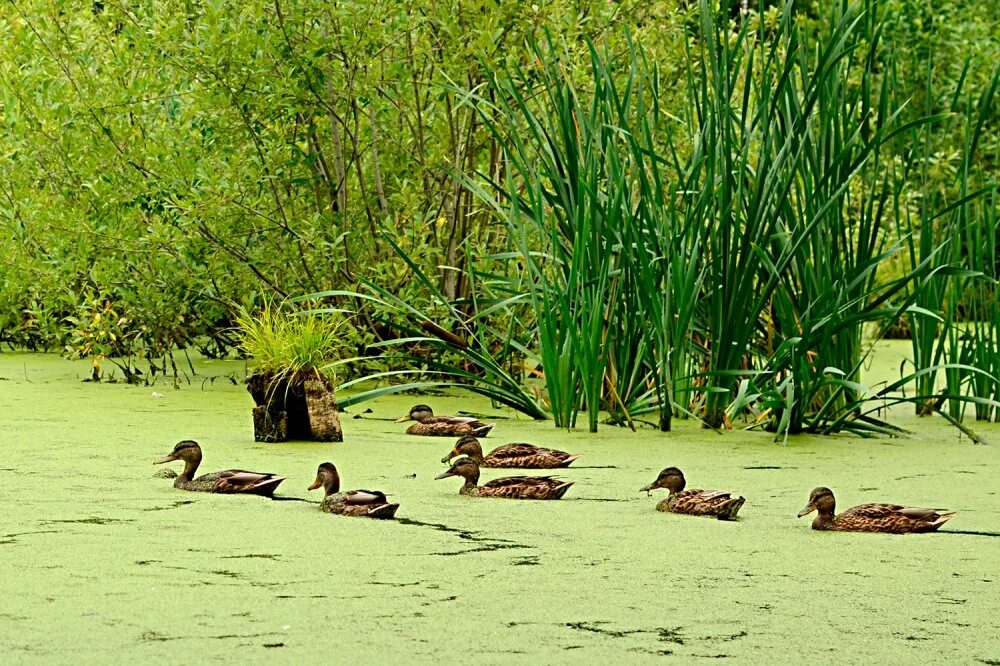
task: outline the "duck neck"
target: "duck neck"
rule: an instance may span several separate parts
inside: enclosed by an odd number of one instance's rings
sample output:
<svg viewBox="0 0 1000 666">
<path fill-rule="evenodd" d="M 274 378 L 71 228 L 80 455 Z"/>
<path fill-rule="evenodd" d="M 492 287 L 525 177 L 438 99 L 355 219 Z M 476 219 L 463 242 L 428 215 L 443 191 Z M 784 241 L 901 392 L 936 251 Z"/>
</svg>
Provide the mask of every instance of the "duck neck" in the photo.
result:
<svg viewBox="0 0 1000 666">
<path fill-rule="evenodd" d="M 195 458 L 185 459 L 185 466 L 183 471 L 175 480 L 175 485 L 185 483 L 192 480 L 200 464 L 201 460 L 200 456 Z"/>
<path fill-rule="evenodd" d="M 813 530 L 827 530 L 833 527 L 835 520 L 835 516 L 832 510 L 830 511 L 818 511 L 816 517 L 813 521 L 812 526 Z"/>
<path fill-rule="evenodd" d="M 338 493 L 340 490 L 340 479 L 339 474 L 333 473 L 326 476 L 324 480 L 324 488 L 325 496 L 329 496 Z"/>
<path fill-rule="evenodd" d="M 479 478 L 478 469 L 475 473 L 465 477 L 465 482 L 460 490 L 460 494 L 467 495 L 475 494 Z"/>
</svg>

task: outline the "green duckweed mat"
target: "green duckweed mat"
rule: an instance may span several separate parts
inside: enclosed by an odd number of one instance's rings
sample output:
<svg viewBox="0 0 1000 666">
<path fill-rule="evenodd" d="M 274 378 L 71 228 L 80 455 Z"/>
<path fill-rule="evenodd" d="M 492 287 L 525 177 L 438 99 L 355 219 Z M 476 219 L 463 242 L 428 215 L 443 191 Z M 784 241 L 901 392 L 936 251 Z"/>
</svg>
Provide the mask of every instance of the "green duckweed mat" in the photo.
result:
<svg viewBox="0 0 1000 666">
<path fill-rule="evenodd" d="M 911 438 L 794 437 L 783 447 L 764 432 L 708 432 L 684 422 L 672 434 L 605 427 L 597 434 L 558 431 L 466 395 L 405 396 L 366 403 L 344 415 L 345 444 L 253 443 L 248 393 L 221 376 L 242 371 L 242 363 L 200 361 L 191 384 L 146 387 L 82 383 L 90 367 L 46 354 L 0 354 L 0 582 L 0 650 L 2 663 L 308 663 L 473 661 L 493 663 L 531 659 L 540 664 L 686 662 L 727 659 L 744 663 L 1000 663 L 1000 484 L 1000 426 L 972 424 L 993 446 L 973 445 L 938 418 L 917 419 L 908 405 L 893 410 L 891 421 L 914 432 Z M 497 426 L 485 446 L 525 440 L 583 454 L 562 476 L 578 481 L 563 501 L 530 503 L 458 496 L 458 479 L 434 480 L 452 440 L 408 437 L 392 420 L 415 402 L 429 402 L 440 414 L 462 410 L 495 417 Z M 818 534 L 794 515 L 817 484 L 833 487 L 841 508 L 868 501 L 895 501 L 961 512 L 938 535 Z M 202 471 L 237 467 L 285 474 L 281 501 L 179 492 L 150 463 L 184 437 L 199 440 L 206 451 Z M 637 492 L 670 464 L 684 469 L 690 486 L 735 490 L 748 498 L 738 523 L 660 514 L 652 508 L 661 496 Z M 394 495 L 400 520 L 388 522 L 330 516 L 317 511 L 318 496 L 305 490 L 325 459 L 337 463 L 346 487 L 374 487 Z M 888 379 L 896 374 L 907 343 L 882 343 L 869 376 Z M 484 480 L 506 473 L 484 469 Z"/>
</svg>

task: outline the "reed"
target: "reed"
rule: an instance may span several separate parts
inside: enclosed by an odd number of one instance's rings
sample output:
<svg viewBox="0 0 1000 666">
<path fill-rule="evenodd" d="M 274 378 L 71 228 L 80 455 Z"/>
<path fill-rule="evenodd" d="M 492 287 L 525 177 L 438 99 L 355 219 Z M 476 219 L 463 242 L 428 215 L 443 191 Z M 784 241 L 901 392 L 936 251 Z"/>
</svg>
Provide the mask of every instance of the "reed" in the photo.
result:
<svg viewBox="0 0 1000 666">
<path fill-rule="evenodd" d="M 412 275 L 433 296 L 434 312 L 419 308 L 372 281 L 362 280 L 360 291 L 333 290 L 313 293 L 300 298 L 314 303 L 312 313 L 345 312 L 341 307 L 323 307 L 324 302 L 354 302 L 356 309 L 366 309 L 374 322 L 396 331 L 401 336 L 369 345 L 370 349 L 382 354 L 382 360 L 397 369 L 373 373 L 342 383 L 337 389 L 340 406 L 345 407 L 390 394 L 432 388 L 457 388 L 471 391 L 539 420 L 547 419 L 548 415 L 539 402 L 504 365 L 491 350 L 496 347 L 497 331 L 481 324 L 488 313 L 484 310 L 471 319 L 443 294 L 434 283 L 387 233 L 381 237 L 408 267 Z M 341 366 L 370 359 L 366 357 L 337 358 L 323 368 L 330 372 Z M 514 348 L 513 334 L 509 331 L 501 350 L 524 351 L 520 345 Z M 363 389 L 365 384 L 386 382 L 390 383 Z"/>
</svg>

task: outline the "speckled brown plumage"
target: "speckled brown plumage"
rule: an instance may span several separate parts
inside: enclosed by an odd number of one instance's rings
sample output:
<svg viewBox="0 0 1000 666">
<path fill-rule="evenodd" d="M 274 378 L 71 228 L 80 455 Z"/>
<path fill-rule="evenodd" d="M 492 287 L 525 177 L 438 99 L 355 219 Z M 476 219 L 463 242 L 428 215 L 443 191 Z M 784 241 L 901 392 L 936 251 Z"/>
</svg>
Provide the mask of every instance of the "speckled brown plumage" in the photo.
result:
<svg viewBox="0 0 1000 666">
<path fill-rule="evenodd" d="M 323 487 L 326 495 L 320 504 L 321 510 L 333 514 L 380 519 L 390 519 L 394 517 L 399 504 L 388 502 L 386 496 L 382 491 L 361 489 L 344 492 L 340 492 L 340 478 L 336 467 L 331 462 L 326 462 L 319 465 L 315 481 L 307 490 L 312 490 Z"/>
<path fill-rule="evenodd" d="M 412 435 L 450 437 L 458 437 L 469 435 L 480 437 L 486 437 L 495 424 L 486 424 L 473 417 L 443 416 L 435 416 L 430 407 L 423 405 L 415 405 L 407 415 L 395 421 L 399 423 L 412 420 L 417 422 L 407 428 L 406 433 Z"/>
<path fill-rule="evenodd" d="M 578 456 L 557 450 L 538 447 L 527 443 L 513 443 L 498 447 L 485 456 L 478 440 L 472 436 L 465 436 L 458 441 L 453 449 L 441 462 L 446 463 L 457 456 L 466 455 L 475 460 L 480 467 L 536 469 L 546 469 L 568 467 Z"/>
<path fill-rule="evenodd" d="M 685 489 L 686 481 L 682 472 L 676 466 L 662 470 L 655 481 L 640 490 L 648 492 L 655 489 L 662 488 L 669 490 L 669 496 L 655 506 L 658 511 L 691 515 L 716 517 L 721 520 L 735 520 L 738 512 L 745 502 L 743 497 L 733 497 L 730 492 L 717 490 Z"/>
<path fill-rule="evenodd" d="M 195 479 L 194 475 L 202 460 L 202 450 L 198 443 L 191 440 L 184 440 L 176 445 L 171 453 L 154 463 L 160 464 L 183 459 L 185 466 L 183 472 L 174 479 L 174 487 L 190 491 L 229 494 L 253 494 L 271 497 L 284 478 L 270 473 L 261 473 L 234 469 L 202 475 Z"/>
<path fill-rule="evenodd" d="M 835 498 L 830 488 L 818 487 L 811 492 L 808 504 L 797 515 L 802 517 L 814 511 L 818 513 L 812 524 L 813 530 L 875 532 L 899 534 L 928 532 L 935 531 L 954 516 L 957 512 L 941 512 L 937 510 L 882 503 L 863 504 L 850 508 L 839 515 L 835 514 Z"/>
<path fill-rule="evenodd" d="M 506 477 L 492 480 L 480 486 L 478 484 L 480 473 L 478 464 L 469 457 L 462 457 L 455 461 L 449 470 L 437 476 L 437 480 L 453 476 L 462 476 L 466 480 L 459 494 L 486 497 L 532 500 L 551 500 L 560 499 L 574 483 L 565 481 L 549 476 L 522 476 Z"/>
</svg>

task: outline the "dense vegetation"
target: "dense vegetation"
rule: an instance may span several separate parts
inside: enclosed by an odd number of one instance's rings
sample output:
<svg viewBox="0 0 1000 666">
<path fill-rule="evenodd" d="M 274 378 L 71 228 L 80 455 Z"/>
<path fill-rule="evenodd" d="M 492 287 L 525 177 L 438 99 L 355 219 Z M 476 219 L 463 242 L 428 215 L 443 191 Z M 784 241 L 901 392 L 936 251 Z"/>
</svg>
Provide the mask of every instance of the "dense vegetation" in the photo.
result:
<svg viewBox="0 0 1000 666">
<path fill-rule="evenodd" d="M 340 350 L 337 374 L 394 380 L 414 374 L 420 387 L 457 382 L 528 414 L 571 427 L 582 413 L 596 430 L 599 406 L 617 423 L 634 425 L 648 413 L 662 430 L 676 417 L 694 416 L 717 428 L 740 417 L 778 432 L 891 432 L 872 412 L 889 400 L 914 400 L 918 411 L 960 420 L 970 403 L 976 418 L 1000 420 L 1000 313 L 995 285 L 1000 272 L 997 188 L 997 6 L 990 2 L 801 3 L 717 12 L 696 3 L 521 2 L 366 3 L 88 2 L 69 7 L 25 0 L 5 5 L 0 70 L 0 228 L 13 239 L 0 263 L 0 338 L 12 346 L 115 359 L 133 381 L 143 358 L 157 371 L 174 371 L 172 350 L 195 345 L 210 355 L 234 349 L 233 313 L 276 298 L 310 295 L 311 308 L 351 310 L 347 326 L 338 315 Z M 901 327 L 913 336 L 914 364 L 897 383 L 873 391 L 861 384 L 865 329 L 876 335 Z M 354 401 L 402 388 L 398 384 L 363 392 Z"/>
</svg>

